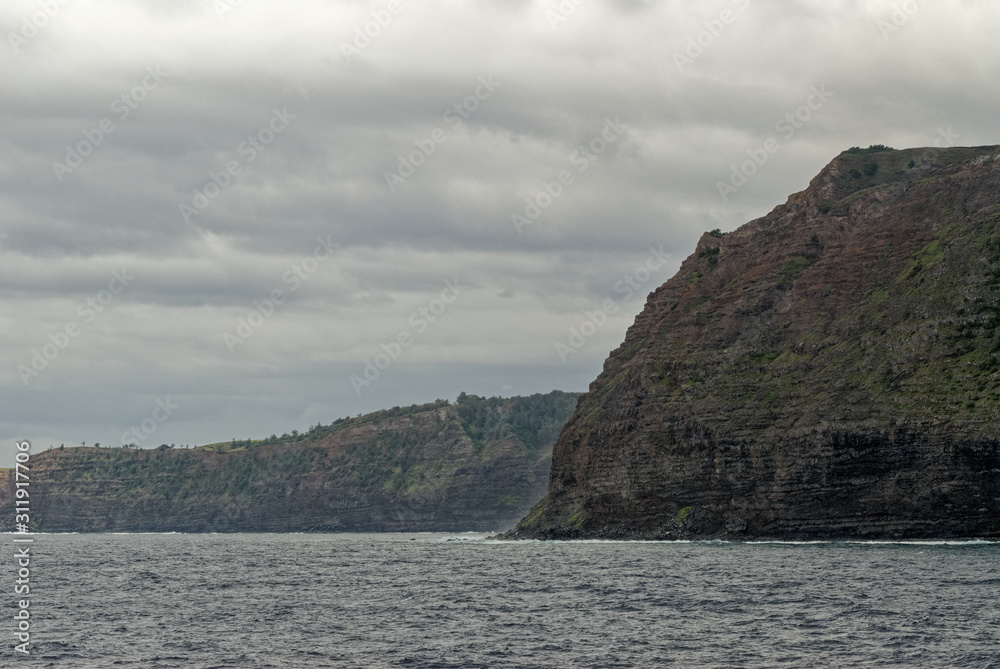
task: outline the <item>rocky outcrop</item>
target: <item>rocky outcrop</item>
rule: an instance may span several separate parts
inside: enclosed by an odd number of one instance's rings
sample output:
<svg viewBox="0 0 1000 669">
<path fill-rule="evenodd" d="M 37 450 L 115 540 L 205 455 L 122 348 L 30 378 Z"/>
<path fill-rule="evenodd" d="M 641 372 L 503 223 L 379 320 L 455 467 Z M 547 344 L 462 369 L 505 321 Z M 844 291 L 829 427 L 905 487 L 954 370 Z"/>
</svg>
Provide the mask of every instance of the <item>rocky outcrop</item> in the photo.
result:
<svg viewBox="0 0 1000 669">
<path fill-rule="evenodd" d="M 511 526 L 544 494 L 554 439 L 575 405 L 578 394 L 557 393 L 505 399 L 461 395 L 456 405 L 443 402 L 385 411 L 318 427 L 292 440 L 270 439 L 276 443 L 244 442 L 191 449 L 136 450 L 83 447 L 40 452 L 30 457 L 30 515 L 38 531 L 264 532 L 309 531 L 494 531 Z M 14 489 L 10 472 L 0 472 L 0 516 L 14 523 Z"/>
<path fill-rule="evenodd" d="M 767 215 L 726 234 L 706 233 L 672 279 L 652 293 L 620 347 L 612 353 L 555 444 L 548 494 L 508 536 L 514 538 L 851 538 L 1000 537 L 1000 147 L 894 150 L 874 147 L 842 153 L 801 191 Z"/>
</svg>

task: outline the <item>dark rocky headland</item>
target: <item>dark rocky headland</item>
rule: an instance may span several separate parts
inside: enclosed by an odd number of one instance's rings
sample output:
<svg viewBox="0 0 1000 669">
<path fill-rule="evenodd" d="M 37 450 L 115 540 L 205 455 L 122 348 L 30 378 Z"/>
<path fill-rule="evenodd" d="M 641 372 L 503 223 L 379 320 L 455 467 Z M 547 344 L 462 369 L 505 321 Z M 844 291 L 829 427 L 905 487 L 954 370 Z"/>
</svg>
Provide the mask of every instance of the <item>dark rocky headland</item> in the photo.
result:
<svg viewBox="0 0 1000 669">
<path fill-rule="evenodd" d="M 555 444 L 548 494 L 507 538 L 755 539 L 857 538 L 861 539 L 1000 538 L 1000 147 L 894 150 L 878 146 L 844 152 L 785 204 L 729 233 L 706 233 L 675 276 L 651 294 L 620 347 L 612 352 Z"/>
<path fill-rule="evenodd" d="M 445 401 L 386 410 L 313 428 L 307 433 L 188 449 L 60 448 L 33 454 L 30 459 L 30 514 L 36 531 L 121 532 L 472 531 L 497 531 L 513 526 L 545 493 L 553 443 L 580 395 L 558 392 L 528 397 L 486 398 L 462 394 L 455 404 Z M 15 514 L 13 473 L 0 470 L 0 513 L 12 526 Z"/>
</svg>

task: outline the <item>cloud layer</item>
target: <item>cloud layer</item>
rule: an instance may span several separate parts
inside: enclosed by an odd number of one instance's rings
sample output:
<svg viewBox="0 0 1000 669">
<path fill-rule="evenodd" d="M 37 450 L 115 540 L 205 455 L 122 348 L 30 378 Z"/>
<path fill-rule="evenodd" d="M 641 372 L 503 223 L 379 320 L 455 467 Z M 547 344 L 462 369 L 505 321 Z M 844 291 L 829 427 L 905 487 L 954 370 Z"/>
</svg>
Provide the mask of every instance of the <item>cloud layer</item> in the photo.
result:
<svg viewBox="0 0 1000 669">
<path fill-rule="evenodd" d="M 12 460 L 14 439 L 30 439 L 37 448 L 82 442 L 120 445 L 123 434 L 150 417 L 165 397 L 178 407 L 140 442 L 197 444 L 300 429 L 346 415 L 469 392 L 488 395 L 586 389 L 653 289 L 670 277 L 704 230 L 734 228 L 781 203 L 843 149 L 853 145 L 997 144 L 1000 7 L 989 2 L 731 0 L 596 3 L 590 0 L 495 2 L 327 2 L 15 0 L 0 8 L 4 80 L 0 106 L 0 376 L 2 457 Z M 777 147 L 734 192 L 719 187 L 765 146 Z M 574 330 L 590 334 L 570 346 Z"/>
</svg>

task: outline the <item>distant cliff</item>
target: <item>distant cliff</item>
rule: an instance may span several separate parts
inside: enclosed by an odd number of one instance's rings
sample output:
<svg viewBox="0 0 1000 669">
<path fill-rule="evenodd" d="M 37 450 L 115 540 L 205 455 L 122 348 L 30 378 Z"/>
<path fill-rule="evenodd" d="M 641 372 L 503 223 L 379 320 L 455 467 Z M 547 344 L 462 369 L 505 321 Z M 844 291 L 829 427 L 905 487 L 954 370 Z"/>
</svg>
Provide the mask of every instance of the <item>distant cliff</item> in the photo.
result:
<svg viewBox="0 0 1000 669">
<path fill-rule="evenodd" d="M 556 392 L 528 397 L 487 399 L 463 394 L 455 405 L 444 402 L 387 410 L 314 428 L 307 434 L 265 440 L 272 443 L 246 442 L 193 449 L 137 450 L 81 447 L 40 452 L 31 456 L 31 515 L 39 531 L 493 531 L 511 526 L 544 494 L 554 440 L 575 404 L 579 394 Z M 0 517 L 14 521 L 13 485 L 8 472 L 0 472 Z"/>
<path fill-rule="evenodd" d="M 728 233 L 706 233 L 674 277 L 654 292 L 569 421 L 555 446 L 548 494 L 508 536 L 548 538 L 853 538 L 1000 537 L 1000 146 L 971 148 L 894 150 L 876 147 L 846 151 L 831 162 L 807 187 L 767 215 Z"/>
</svg>

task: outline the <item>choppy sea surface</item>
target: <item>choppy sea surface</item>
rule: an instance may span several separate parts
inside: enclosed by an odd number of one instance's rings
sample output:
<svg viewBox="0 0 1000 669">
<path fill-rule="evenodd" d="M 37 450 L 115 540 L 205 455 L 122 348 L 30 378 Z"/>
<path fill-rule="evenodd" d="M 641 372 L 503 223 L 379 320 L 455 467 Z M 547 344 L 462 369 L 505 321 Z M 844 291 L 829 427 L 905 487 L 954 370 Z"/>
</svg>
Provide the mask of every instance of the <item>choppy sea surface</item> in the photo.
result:
<svg viewBox="0 0 1000 669">
<path fill-rule="evenodd" d="M 16 571 L 12 535 L 6 534 L 3 566 L 2 667 L 144 668 L 364 667 L 1000 667 L 1000 544 L 979 542 L 896 544 L 840 543 L 600 542 L 492 542 L 483 535 L 389 534 L 214 534 L 35 535 L 31 567 L 31 656 L 13 651 Z"/>
</svg>

